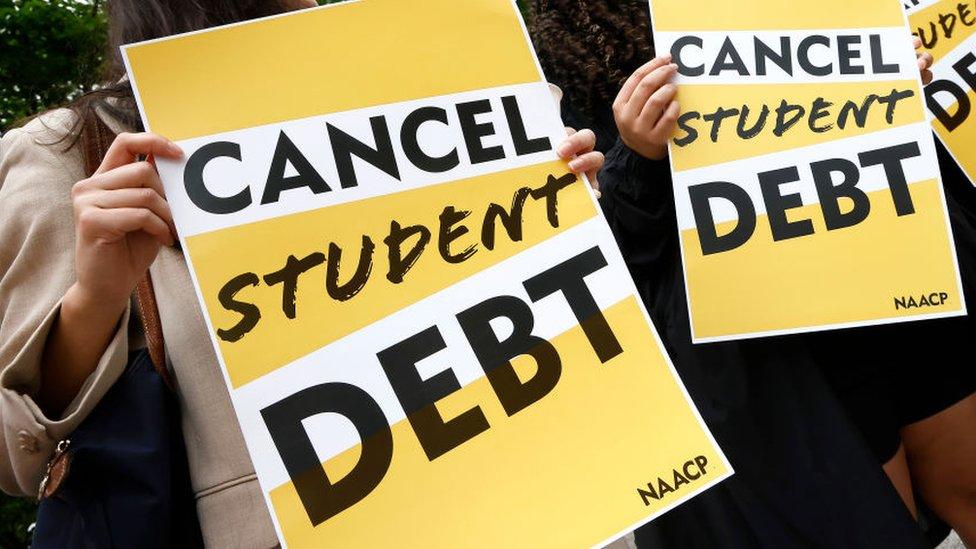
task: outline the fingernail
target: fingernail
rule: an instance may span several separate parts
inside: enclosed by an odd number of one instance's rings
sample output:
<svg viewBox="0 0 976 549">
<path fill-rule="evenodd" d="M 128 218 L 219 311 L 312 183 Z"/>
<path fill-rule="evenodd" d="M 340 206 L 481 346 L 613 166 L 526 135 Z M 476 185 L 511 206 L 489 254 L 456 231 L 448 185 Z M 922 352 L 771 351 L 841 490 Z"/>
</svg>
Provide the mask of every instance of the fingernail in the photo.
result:
<svg viewBox="0 0 976 549">
<path fill-rule="evenodd" d="M 577 159 L 573 159 L 575 160 L 570 161 L 568 165 L 570 169 L 574 172 L 576 172 L 580 171 L 581 165 L 581 160 Z"/>
<path fill-rule="evenodd" d="M 571 155 L 572 149 L 569 143 L 563 143 L 557 148 L 557 153 L 560 157 L 565 158 Z"/>
<path fill-rule="evenodd" d="M 172 142 L 169 143 L 169 148 L 171 152 L 175 155 L 179 157 L 183 157 L 183 151 L 179 146 Z"/>
<path fill-rule="evenodd" d="M 665 62 L 670 62 L 672 59 L 672 55 L 669 53 L 662 56 L 662 57 Z"/>
<path fill-rule="evenodd" d="M 672 70 L 676 70 L 678 69 L 678 65 L 674 63 L 671 63 L 668 67 Z"/>
</svg>

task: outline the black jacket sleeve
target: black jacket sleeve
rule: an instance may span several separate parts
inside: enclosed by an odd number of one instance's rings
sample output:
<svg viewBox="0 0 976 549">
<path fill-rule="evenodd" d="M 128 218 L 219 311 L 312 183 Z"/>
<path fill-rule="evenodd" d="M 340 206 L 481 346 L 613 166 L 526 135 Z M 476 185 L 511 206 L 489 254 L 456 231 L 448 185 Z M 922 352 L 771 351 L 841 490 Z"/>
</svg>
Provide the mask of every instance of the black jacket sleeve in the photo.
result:
<svg viewBox="0 0 976 549">
<path fill-rule="evenodd" d="M 614 146 L 607 152 L 605 165 L 599 176 L 602 194 L 601 205 L 625 259 L 635 279 L 648 277 L 651 273 L 664 271 L 674 259 L 677 248 L 677 234 L 671 175 L 668 160 L 655 161 L 644 158 L 630 149 L 618 138 Z"/>
</svg>

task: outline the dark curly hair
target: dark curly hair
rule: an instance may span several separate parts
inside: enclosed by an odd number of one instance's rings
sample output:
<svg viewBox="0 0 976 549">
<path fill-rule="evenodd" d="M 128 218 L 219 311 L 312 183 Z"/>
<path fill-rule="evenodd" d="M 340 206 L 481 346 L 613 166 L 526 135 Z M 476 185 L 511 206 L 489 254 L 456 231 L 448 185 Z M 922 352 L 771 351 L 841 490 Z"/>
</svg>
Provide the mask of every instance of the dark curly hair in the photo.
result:
<svg viewBox="0 0 976 549">
<path fill-rule="evenodd" d="M 649 6 L 647 0 L 533 0 L 530 9 L 530 32 L 542 66 L 549 80 L 562 88 L 567 100 L 584 115 L 591 118 L 611 103 L 622 85 L 635 70 L 655 55 L 651 36 Z"/>
</svg>

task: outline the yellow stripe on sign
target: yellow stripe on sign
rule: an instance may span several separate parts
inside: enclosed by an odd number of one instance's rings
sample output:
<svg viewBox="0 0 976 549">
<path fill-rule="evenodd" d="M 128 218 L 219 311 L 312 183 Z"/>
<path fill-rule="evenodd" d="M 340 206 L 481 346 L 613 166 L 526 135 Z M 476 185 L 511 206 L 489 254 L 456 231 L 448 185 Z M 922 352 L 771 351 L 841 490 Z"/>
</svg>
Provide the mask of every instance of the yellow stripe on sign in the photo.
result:
<svg viewBox="0 0 976 549">
<path fill-rule="evenodd" d="M 923 48 L 933 56 L 934 62 L 938 63 L 941 59 L 976 33 L 976 25 L 966 25 L 959 18 L 959 9 L 956 5 L 967 6 L 955 0 L 945 0 L 913 13 L 909 17 L 909 23 L 911 31 L 923 38 Z M 968 7 L 967 21 L 976 21 L 976 6 L 967 1 Z M 952 25 L 948 38 L 939 16 L 950 16 L 946 23 Z"/>
<path fill-rule="evenodd" d="M 342 111 L 485 88 L 538 81 L 542 79 L 517 19 L 519 15 L 508 0 L 364 0 L 127 48 L 126 52 L 151 131 L 179 140 Z M 471 18 L 477 18 L 480 34 L 472 34 Z M 440 36 L 438 41 L 415 39 L 428 36 Z"/>
<path fill-rule="evenodd" d="M 952 131 L 948 131 L 943 124 L 933 117 L 932 126 L 964 172 L 972 182 L 976 173 L 976 114 L 971 113 L 965 122 Z M 971 90 L 967 93 L 970 106 L 976 106 L 976 92 Z M 946 110 L 951 113 L 955 113 L 958 108 L 958 102 Z"/>
<path fill-rule="evenodd" d="M 930 180 L 909 185 L 917 213 L 898 218 L 888 189 L 870 192 L 871 213 L 865 221 L 854 227 L 827 232 L 817 204 L 789 211 L 789 220 L 812 219 L 816 231 L 813 235 L 777 242 L 773 242 L 766 216 L 760 216 L 752 239 L 740 248 L 728 252 L 703 256 L 695 230 L 685 230 L 682 235 L 686 262 L 686 271 L 695 335 L 701 339 L 896 317 L 961 311 L 961 305 L 950 241 L 946 233 L 944 214 L 938 180 Z M 927 295 L 942 292 L 949 294 L 943 305 L 922 308 L 896 309 L 894 298 Z M 733 228 L 733 222 L 719 225 L 718 234 L 725 234 Z"/>
<path fill-rule="evenodd" d="M 696 140 L 684 146 L 671 145 L 671 157 L 674 170 L 680 171 L 733 161 L 832 141 L 923 121 L 925 113 L 917 82 L 913 80 L 906 81 L 743 85 L 691 84 L 680 86 L 678 96 L 683 114 L 697 112 L 701 117 L 684 122 L 698 132 Z M 780 117 L 777 111 L 785 99 L 788 105 L 803 106 L 803 116 L 777 136 L 775 130 Z M 889 103 L 873 99 L 863 108 L 871 95 L 884 99 L 895 91 L 911 90 L 913 96 L 895 101 L 891 123 L 887 121 Z M 738 114 L 721 120 L 718 126 L 716 141 L 711 138 L 717 121 L 703 117 L 714 115 L 719 108 L 739 110 Z M 765 121 L 754 137 L 745 138 L 740 134 L 759 127 L 764 104 L 769 108 Z M 800 110 L 784 108 L 782 118 L 784 127 Z M 678 139 L 685 139 L 687 132 L 679 127 L 674 135 Z M 818 99 L 830 104 L 820 109 L 814 108 Z M 860 126 L 855 114 L 864 112 L 864 123 Z M 833 126 L 822 133 L 811 129 L 811 124 L 818 129 Z M 742 117 L 743 105 L 749 106 L 747 116 Z M 852 108 L 844 108 L 853 100 Z"/>
<path fill-rule="evenodd" d="M 546 199 L 525 198 L 522 241 L 513 242 L 500 221 L 495 222 L 495 248 L 489 251 L 482 243 L 483 219 L 491 202 L 510 210 L 516 190 L 525 187 L 536 189 L 545 185 L 550 175 L 560 178 L 567 174 L 564 161 L 556 161 L 369 199 L 188 237 L 187 245 L 214 330 L 233 328 L 242 315 L 225 309 L 217 298 L 223 286 L 242 273 L 254 273 L 263 279 L 257 287 L 245 286 L 235 298 L 259 306 L 262 317 L 254 329 L 235 342 L 218 340 L 233 387 L 238 387 L 431 295 L 597 215 L 593 202 L 584 184 L 579 179 L 557 194 L 559 228 L 553 228 L 548 220 Z M 262 277 L 282 269 L 291 254 L 299 260 L 317 252 L 330 257 L 329 246 L 333 242 L 342 249 L 338 283 L 348 283 L 359 264 L 364 235 L 369 236 L 374 246 L 372 270 L 362 291 L 347 301 L 337 301 L 326 292 L 326 264 L 315 265 L 299 278 L 294 319 L 288 319 L 283 309 L 281 283 L 271 286 Z M 384 242 L 391 230 L 392 220 L 404 227 L 421 224 L 430 230 L 430 243 L 400 284 L 388 281 L 388 246 Z M 477 251 L 462 263 L 450 264 L 439 253 L 440 214 L 450 205 L 458 212 L 472 212 L 456 227 L 465 226 L 469 231 L 449 245 L 449 253 L 456 256 L 472 245 Z M 402 257 L 406 257 L 420 237 L 414 236 L 403 242 Z"/>
<path fill-rule="evenodd" d="M 704 31 L 822 29 L 855 29 L 859 27 L 901 27 L 904 23 L 900 5 L 894 0 L 834 0 L 812 1 L 782 0 L 753 0 L 746 4 L 724 0 L 652 0 L 654 25 L 656 31 Z"/>
<path fill-rule="evenodd" d="M 607 309 L 605 313 L 625 352 L 601 365 L 579 326 L 551 340 L 564 360 L 561 378 L 551 393 L 513 416 L 507 417 L 485 377 L 469 385 L 438 406 L 446 420 L 476 405 L 486 416 L 491 428 L 431 462 L 427 458 L 407 420 L 393 425 L 393 461 L 381 484 L 361 502 L 313 529 L 291 482 L 272 489 L 270 498 L 289 547 L 399 547 L 406 538 L 413 547 L 458 547 L 473 539 L 482 547 L 564 548 L 597 543 L 616 534 L 605 526 L 633 524 L 729 472 L 692 412 L 655 341 L 633 296 Z M 673 471 L 698 456 L 706 457 L 705 474 L 646 506 L 636 490 L 661 477 L 674 484 Z M 327 473 L 349 471 L 360 455 L 358 445 L 325 464 Z M 531 359 L 517 359 L 516 368 L 528 378 L 536 368 Z M 537 444 L 543 432 L 547 444 Z"/>
</svg>

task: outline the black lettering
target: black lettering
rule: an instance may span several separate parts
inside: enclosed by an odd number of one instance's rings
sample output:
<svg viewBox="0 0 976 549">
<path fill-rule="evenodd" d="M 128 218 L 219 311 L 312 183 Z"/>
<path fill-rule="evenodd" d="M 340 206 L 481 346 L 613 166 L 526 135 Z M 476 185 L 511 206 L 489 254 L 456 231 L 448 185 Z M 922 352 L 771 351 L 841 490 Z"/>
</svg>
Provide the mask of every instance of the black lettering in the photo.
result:
<svg viewBox="0 0 976 549">
<path fill-rule="evenodd" d="M 929 109 L 946 129 L 951 132 L 958 128 L 968 118 L 971 108 L 971 103 L 965 90 L 953 81 L 949 80 L 935 80 L 925 87 L 926 103 Z M 956 103 L 957 107 L 954 113 L 949 113 L 935 97 L 939 92 L 952 94 L 953 99 L 949 104 Z"/>
<path fill-rule="evenodd" d="M 865 220 L 869 214 L 871 208 L 869 198 L 866 193 L 857 187 L 860 176 L 859 167 L 848 160 L 839 158 L 810 163 L 813 177 L 823 213 L 827 230 L 832 230 L 844 228 L 856 225 Z M 849 211 L 845 213 L 841 212 L 839 201 L 841 197 L 849 198 L 853 204 Z M 833 182 L 832 173 L 840 173 L 842 178 L 838 185 Z"/>
<path fill-rule="evenodd" d="M 915 93 L 913 90 L 909 89 L 901 90 L 893 89 L 888 95 L 879 97 L 877 98 L 878 103 L 886 104 L 887 105 L 885 117 L 888 124 L 893 124 L 894 113 L 897 103 L 903 99 L 914 97 Z"/>
<path fill-rule="evenodd" d="M 282 283 L 282 311 L 288 319 L 296 319 L 296 299 L 299 276 L 311 269 L 325 262 L 325 255 L 317 251 L 301 259 L 290 254 L 283 269 L 264 276 L 264 282 L 269 286 L 274 286 Z"/>
<path fill-rule="evenodd" d="M 369 236 L 363 235 L 359 261 L 354 275 L 344 285 L 338 282 L 342 252 L 341 248 L 334 243 L 330 243 L 326 279 L 326 285 L 327 293 L 334 299 L 338 301 L 347 301 L 359 293 L 368 281 L 373 265 L 373 256 L 375 245 Z"/>
<path fill-rule="evenodd" d="M 738 135 L 742 139 L 751 139 L 758 135 L 766 125 L 770 111 L 769 107 L 764 104 L 756 121 L 752 127 L 748 129 L 744 128 L 750 112 L 748 105 L 742 105 L 741 115 L 739 118 L 736 130 Z"/>
<path fill-rule="evenodd" d="M 446 348 L 442 335 L 436 327 L 431 327 L 378 353 L 379 360 L 429 460 L 432 461 L 488 429 L 488 421 L 479 407 L 475 406 L 446 422 L 436 407 L 436 402 L 462 389 L 452 369 L 448 368 L 425 380 L 420 375 L 415 366 L 418 362 Z"/>
<path fill-rule="evenodd" d="M 866 124 L 870 109 L 872 103 L 879 98 L 874 94 L 870 94 L 865 98 L 860 106 L 850 100 L 845 103 L 841 109 L 838 116 L 837 125 L 839 129 L 845 129 L 849 115 L 853 113 L 855 124 L 862 129 Z"/>
<path fill-rule="evenodd" d="M 774 135 L 780 137 L 801 119 L 805 115 L 806 111 L 803 106 L 791 104 L 784 99 L 776 109 L 777 117 L 775 126 L 773 130 Z M 792 110 L 792 118 L 787 119 L 787 116 L 791 114 Z"/>
<path fill-rule="evenodd" d="M 585 282 L 585 277 L 607 266 L 607 262 L 598 246 L 594 247 L 525 281 L 524 286 L 529 296 L 534 302 L 556 293 L 561 293 L 569 305 L 601 363 L 605 363 L 623 352 L 619 342 Z"/>
<path fill-rule="evenodd" d="M 718 181 L 693 185 L 688 190 L 703 255 L 707 255 L 729 251 L 742 245 L 749 240 L 755 230 L 757 219 L 751 199 L 747 192 L 740 187 L 731 183 Z M 710 204 L 712 198 L 724 199 L 732 203 L 738 214 L 737 225 L 728 233 L 719 237 Z"/>
<path fill-rule="evenodd" d="M 518 242 L 522 241 L 523 215 L 524 205 L 531 191 L 528 187 L 519 188 L 514 194 L 511 207 L 508 211 L 499 204 L 490 203 L 486 211 L 482 227 L 481 240 L 486 249 L 493 250 L 495 245 L 495 236 L 498 219 L 500 220 L 511 241 Z"/>
<path fill-rule="evenodd" d="M 548 221 L 553 228 L 559 228 L 558 207 L 558 193 L 573 184 L 577 181 L 577 177 L 574 173 L 569 173 L 557 178 L 552 175 L 548 176 L 547 181 L 543 186 L 531 191 L 530 196 L 535 200 L 545 199 L 546 203 Z"/>
<path fill-rule="evenodd" d="M 506 96 L 501 99 L 505 113 L 510 132 L 512 136 L 516 154 L 520 156 L 549 150 L 553 147 L 548 137 L 542 136 L 530 139 L 528 138 L 523 119 L 518 102 L 515 96 Z"/>
<path fill-rule="evenodd" d="M 470 160 L 473 165 L 501 159 L 506 157 L 502 146 L 484 147 L 483 138 L 495 134 L 494 126 L 491 122 L 481 123 L 476 122 L 476 115 L 491 112 L 492 108 L 488 99 L 459 103 L 456 107 L 463 135 L 469 155 Z"/>
<path fill-rule="evenodd" d="M 541 399 L 555 387 L 561 375 L 561 360 L 554 346 L 544 339 L 532 334 L 534 318 L 529 305 L 514 296 L 499 296 L 487 300 L 456 315 L 464 333 L 500 402 L 508 415 L 512 416 Z M 522 383 L 510 360 L 520 356 L 531 356 L 536 365 L 536 373 L 528 380 Z M 499 340 L 490 324 L 492 319 L 507 318 L 514 327 L 511 335 L 504 340 Z"/>
<path fill-rule="evenodd" d="M 687 123 L 691 120 L 701 119 L 701 114 L 695 111 L 691 111 L 679 115 L 677 122 L 678 129 L 685 132 L 685 135 L 681 137 L 675 137 L 673 141 L 676 146 L 683 147 L 695 141 L 698 137 L 698 130 Z"/>
<path fill-rule="evenodd" d="M 330 192 L 330 188 L 306 158 L 285 133 L 281 130 L 274 154 L 261 203 L 266 204 L 278 202 L 282 191 L 306 187 L 316 194 Z M 288 177 L 284 177 L 289 162 L 298 174 Z"/>
<path fill-rule="evenodd" d="M 719 51 L 714 64 L 709 74 L 712 76 L 720 75 L 721 72 L 729 70 L 734 71 L 742 76 L 749 76 L 748 70 L 740 55 L 729 37 L 726 37 Z"/>
<path fill-rule="evenodd" d="M 261 282 L 256 273 L 249 272 L 236 276 L 226 283 L 218 293 L 218 299 L 222 306 L 227 310 L 239 313 L 243 316 L 234 327 L 227 329 L 217 329 L 218 336 L 223 340 L 229 342 L 236 342 L 253 329 L 258 323 L 261 317 L 260 309 L 254 304 L 237 300 L 236 296 L 239 291 L 248 286 L 255 287 Z"/>
<path fill-rule="evenodd" d="M 780 51 L 776 52 L 762 41 L 757 38 L 755 42 L 756 75 L 765 76 L 767 73 L 767 60 L 771 61 L 787 74 L 793 76 L 793 69 L 791 43 L 791 39 L 787 35 L 780 38 Z"/>
<path fill-rule="evenodd" d="M 327 128 L 333 152 L 341 187 L 345 189 L 358 186 L 358 178 L 352 160 L 353 155 L 381 170 L 395 179 L 400 180 L 396 157 L 385 116 L 375 116 L 369 119 L 375 143 L 375 148 L 362 142 L 332 125 L 327 123 Z"/>
<path fill-rule="evenodd" d="M 917 141 L 865 152 L 858 155 L 861 166 L 866 167 L 876 165 L 883 165 L 896 211 L 899 216 L 914 214 L 915 210 L 905 173 L 903 165 L 904 160 L 922 155 Z"/>
<path fill-rule="evenodd" d="M 714 113 L 706 114 L 702 117 L 705 122 L 712 122 L 712 126 L 710 136 L 712 142 L 717 142 L 719 135 L 721 124 L 726 119 L 738 115 L 740 111 L 736 108 L 731 108 L 727 109 L 719 106 Z"/>
<path fill-rule="evenodd" d="M 659 497 L 651 483 L 648 483 L 646 491 L 640 488 L 637 489 L 638 494 L 640 495 L 646 507 L 651 504 L 650 499 L 658 500 Z"/>
<path fill-rule="evenodd" d="M 228 214 L 238 212 L 249 206 L 252 202 L 250 190 L 247 186 L 234 196 L 222 197 L 212 194 L 207 188 L 203 178 L 203 172 L 210 161 L 216 158 L 231 158 L 238 161 L 242 160 L 241 148 L 239 144 L 225 141 L 207 144 L 194 152 L 188 159 L 184 172 L 184 186 L 191 201 L 199 208 L 209 213 L 218 214 Z"/>
<path fill-rule="evenodd" d="M 708 462 L 707 458 L 704 456 L 697 456 L 694 461 L 699 468 L 703 475 L 707 473 L 705 467 Z"/>
<path fill-rule="evenodd" d="M 469 229 L 465 225 L 455 226 L 470 215 L 471 211 L 458 211 L 452 206 L 447 206 L 439 216 L 440 228 L 438 242 L 438 249 L 442 258 L 447 262 L 453 264 L 461 263 L 469 258 L 476 253 L 476 246 L 472 244 L 456 255 L 451 253 L 450 248 L 451 244 L 456 240 L 469 232 Z"/>
<path fill-rule="evenodd" d="M 410 113 L 406 118 L 401 128 L 401 141 L 405 154 L 412 164 L 418 168 L 429 173 L 443 173 L 455 168 L 460 164 L 459 154 L 456 148 L 444 155 L 439 157 L 430 156 L 420 147 L 418 135 L 420 127 L 427 122 L 438 122 L 447 126 L 448 119 L 446 110 L 438 107 L 422 107 Z"/>
<path fill-rule="evenodd" d="M 797 193 L 783 195 L 781 191 L 781 185 L 800 180 L 799 173 L 796 167 L 792 166 L 760 173 L 758 177 L 761 191 L 766 205 L 767 215 L 774 241 L 779 241 L 813 234 L 814 228 L 812 221 L 808 219 L 789 221 L 786 210 L 797 208 L 803 205 L 801 195 Z"/>
<path fill-rule="evenodd" d="M 865 73 L 865 68 L 860 65 L 853 65 L 852 60 L 861 59 L 861 52 L 853 49 L 853 46 L 861 43 L 861 37 L 858 35 L 838 35 L 837 38 L 839 57 L 839 70 L 841 75 L 857 75 Z"/>
<path fill-rule="evenodd" d="M 828 37 L 821 35 L 810 35 L 803 39 L 798 46 L 797 56 L 797 60 L 802 69 L 809 74 L 815 76 L 829 76 L 832 71 L 832 64 L 829 63 L 823 66 L 816 66 L 810 59 L 810 49 L 815 45 L 830 46 L 830 41 Z"/>
<path fill-rule="evenodd" d="M 821 97 L 815 99 L 811 109 L 808 121 L 808 125 L 811 131 L 818 133 L 826 132 L 833 128 L 832 123 L 825 126 L 818 126 L 817 121 L 822 118 L 829 116 L 829 112 L 828 109 L 834 104 Z"/>
<path fill-rule="evenodd" d="M 420 257 L 431 238 L 431 231 L 424 226 L 418 225 L 403 227 L 395 220 L 391 222 L 390 234 L 383 240 L 388 248 L 388 255 L 389 269 L 386 279 L 395 284 L 403 283 L 403 278 Z M 402 255 L 401 245 L 412 236 L 418 236 L 417 240 L 406 256 Z"/>
<path fill-rule="evenodd" d="M 681 54 L 684 48 L 690 45 L 703 49 L 703 38 L 696 36 L 682 36 L 673 43 L 671 49 L 672 60 L 678 67 L 678 73 L 682 75 L 691 77 L 704 75 L 705 69 L 705 65 L 701 65 L 693 67 L 689 66 L 684 62 Z"/>
<path fill-rule="evenodd" d="M 884 59 L 884 53 L 881 42 L 881 36 L 876 34 L 869 35 L 869 41 L 872 63 L 872 69 L 874 74 L 890 74 L 899 72 L 899 65 L 896 63 L 885 64 Z"/>
<path fill-rule="evenodd" d="M 369 394 L 354 385 L 342 383 L 327 383 L 307 388 L 261 410 L 261 415 L 312 524 L 316 526 L 337 515 L 362 500 L 379 485 L 386 473 L 392 460 L 393 442 L 391 431 L 381 408 Z M 337 413 L 351 420 L 359 435 L 361 443 L 359 460 L 347 475 L 334 483 L 329 479 L 301 421 L 321 413 Z"/>
</svg>

